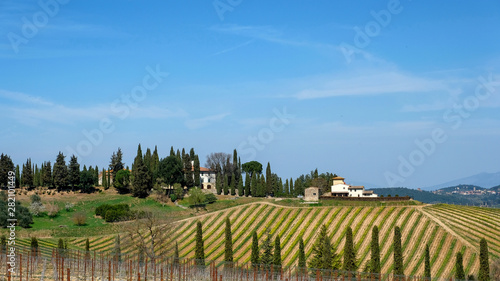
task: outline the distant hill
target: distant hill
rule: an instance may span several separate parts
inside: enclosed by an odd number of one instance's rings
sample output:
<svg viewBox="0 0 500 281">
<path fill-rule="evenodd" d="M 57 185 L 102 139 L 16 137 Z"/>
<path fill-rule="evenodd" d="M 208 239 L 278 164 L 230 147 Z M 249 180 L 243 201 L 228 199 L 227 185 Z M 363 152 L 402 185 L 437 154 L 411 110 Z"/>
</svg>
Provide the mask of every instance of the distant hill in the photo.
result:
<svg viewBox="0 0 500 281">
<path fill-rule="evenodd" d="M 401 196 L 409 196 L 418 201 L 425 203 L 431 204 L 444 203 L 448 204 L 469 205 L 482 205 L 482 200 L 481 200 L 474 196 L 470 196 L 441 194 L 435 194 L 431 192 L 422 190 L 422 191 L 406 188 L 400 187 L 398 188 L 381 188 L 371 189 L 377 194 L 386 197 L 389 195 L 394 196 L 396 195 Z"/>
<path fill-rule="evenodd" d="M 435 190 L 452 186 L 465 185 L 472 185 L 481 187 L 485 188 L 489 188 L 500 185 L 500 172 L 494 173 L 488 173 L 484 172 L 486 173 L 481 173 L 474 175 L 443 183 L 423 188 L 421 189 L 428 190 Z"/>
<path fill-rule="evenodd" d="M 446 187 L 437 190 L 443 193 L 450 193 L 454 191 L 471 191 L 475 190 L 477 191 L 482 190 L 486 190 L 488 189 L 479 186 L 473 185 L 468 185 L 462 184 L 462 185 Z"/>
</svg>

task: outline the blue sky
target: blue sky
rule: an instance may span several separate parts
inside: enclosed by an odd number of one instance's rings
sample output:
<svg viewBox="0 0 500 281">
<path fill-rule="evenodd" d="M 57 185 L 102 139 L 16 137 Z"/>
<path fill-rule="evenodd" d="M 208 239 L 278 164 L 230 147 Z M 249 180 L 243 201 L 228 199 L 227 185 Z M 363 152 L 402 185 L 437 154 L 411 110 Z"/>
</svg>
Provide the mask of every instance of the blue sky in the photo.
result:
<svg viewBox="0 0 500 281">
<path fill-rule="evenodd" d="M 237 0 L 197 1 L 19 1 L 7 0 L 0 3 L 0 148 L 19 165 L 31 156 L 33 162 L 54 161 L 58 152 L 77 155 L 81 164 L 107 166 L 112 152 L 121 146 L 126 166 L 132 164 L 139 142 L 143 148 L 157 145 L 161 157 L 166 156 L 170 148 L 194 147 L 202 162 L 210 152 L 231 152 L 237 147 L 243 162 L 254 160 L 272 164 L 273 171 L 284 178 L 295 177 L 316 168 L 346 177 L 348 181 L 366 182 L 381 186 L 423 187 L 478 173 L 499 171 L 500 115 L 500 3 L 496 1 L 305 1 L 259 1 Z"/>
</svg>

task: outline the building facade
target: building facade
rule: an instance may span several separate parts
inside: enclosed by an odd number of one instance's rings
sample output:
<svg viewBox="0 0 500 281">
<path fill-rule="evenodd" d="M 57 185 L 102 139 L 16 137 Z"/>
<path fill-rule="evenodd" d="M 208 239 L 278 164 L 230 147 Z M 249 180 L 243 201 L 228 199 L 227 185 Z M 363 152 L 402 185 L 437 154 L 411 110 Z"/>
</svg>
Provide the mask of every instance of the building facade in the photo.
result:
<svg viewBox="0 0 500 281">
<path fill-rule="evenodd" d="M 365 186 L 352 186 L 348 184 L 345 183 L 345 178 L 339 177 L 335 177 L 334 176 L 333 181 L 331 188 L 331 196 L 340 197 L 378 197 L 378 195 L 374 193 L 372 192 L 374 191 L 366 191 L 364 187 Z"/>
</svg>

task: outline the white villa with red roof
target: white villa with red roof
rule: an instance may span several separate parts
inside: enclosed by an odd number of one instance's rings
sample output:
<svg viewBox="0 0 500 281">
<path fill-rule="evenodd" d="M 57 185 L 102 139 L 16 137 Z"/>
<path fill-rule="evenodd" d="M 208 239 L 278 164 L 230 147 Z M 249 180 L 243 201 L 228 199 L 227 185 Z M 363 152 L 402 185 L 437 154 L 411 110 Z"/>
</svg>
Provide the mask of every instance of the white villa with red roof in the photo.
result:
<svg viewBox="0 0 500 281">
<path fill-rule="evenodd" d="M 208 168 L 202 167 L 200 167 L 200 182 L 202 185 L 202 189 L 211 190 L 215 190 L 216 174 L 216 173 Z"/>
<path fill-rule="evenodd" d="M 342 197 L 378 197 L 378 195 L 373 193 L 373 191 L 366 191 L 364 187 L 365 186 L 352 186 L 345 183 L 344 178 L 340 177 L 334 177 L 333 180 L 333 184 L 331 187 L 331 196 Z"/>
</svg>

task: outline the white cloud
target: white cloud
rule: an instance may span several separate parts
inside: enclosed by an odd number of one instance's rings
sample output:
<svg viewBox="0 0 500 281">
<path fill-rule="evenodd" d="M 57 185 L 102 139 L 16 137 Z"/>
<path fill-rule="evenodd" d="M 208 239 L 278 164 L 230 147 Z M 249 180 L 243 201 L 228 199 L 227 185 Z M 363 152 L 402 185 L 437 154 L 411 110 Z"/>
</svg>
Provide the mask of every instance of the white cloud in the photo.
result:
<svg viewBox="0 0 500 281">
<path fill-rule="evenodd" d="M 325 78 L 321 85 L 314 85 L 300 91 L 294 95 L 297 99 L 313 99 L 342 96 L 369 95 L 374 95 L 398 93 L 418 93 L 447 90 L 447 86 L 443 81 L 409 75 L 396 71 L 386 71 L 382 70 L 378 72 L 371 71 L 351 74 L 349 76 L 343 75 L 333 75 Z"/>
<path fill-rule="evenodd" d="M 197 129 L 205 127 L 210 125 L 211 123 L 219 121 L 230 115 L 230 113 L 222 113 L 220 114 L 212 115 L 200 118 L 194 119 L 192 119 L 185 121 L 185 125 L 190 129 Z"/>
</svg>

